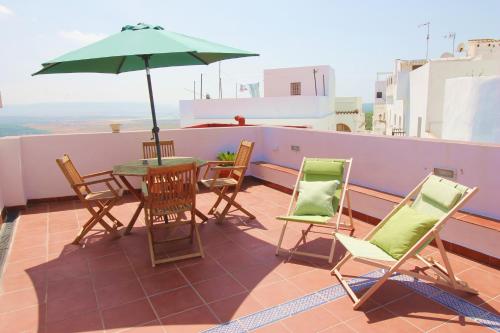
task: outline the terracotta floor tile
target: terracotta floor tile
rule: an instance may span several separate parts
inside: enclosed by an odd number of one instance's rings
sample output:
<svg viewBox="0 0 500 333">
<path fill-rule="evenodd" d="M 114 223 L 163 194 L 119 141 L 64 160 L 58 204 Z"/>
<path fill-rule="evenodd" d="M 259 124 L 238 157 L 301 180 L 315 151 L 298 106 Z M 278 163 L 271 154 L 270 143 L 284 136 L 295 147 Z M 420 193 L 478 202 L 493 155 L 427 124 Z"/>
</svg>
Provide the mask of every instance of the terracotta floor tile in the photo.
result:
<svg viewBox="0 0 500 333">
<path fill-rule="evenodd" d="M 150 276 L 144 277 L 140 279 L 143 287 L 148 295 L 152 295 L 161 292 L 166 291 L 177 288 L 187 285 L 187 282 L 178 270 L 173 270 L 162 273 L 156 274 Z"/>
<path fill-rule="evenodd" d="M 209 328 L 215 325 L 219 324 L 218 320 L 214 317 L 210 310 L 205 306 L 201 306 L 194 309 L 189 310 L 184 312 L 166 317 L 161 319 L 161 323 L 163 324 L 166 331 L 170 333 L 174 333 L 178 332 L 183 333 L 191 333 L 200 332 Z"/>
<path fill-rule="evenodd" d="M 251 314 L 263 309 L 264 307 L 258 302 L 248 293 L 244 293 L 211 303 L 210 302 L 209 306 L 215 313 L 222 322 L 225 322 Z"/>
<path fill-rule="evenodd" d="M 264 286 L 283 280 L 281 276 L 273 272 L 273 269 L 263 264 L 255 264 L 257 265 L 246 266 L 239 270 L 232 272 L 232 275 L 242 284 L 249 290 Z"/>
<path fill-rule="evenodd" d="M 213 278 L 227 274 L 222 267 L 213 260 L 206 258 L 204 261 L 196 264 L 184 267 L 180 267 L 182 272 L 191 283 L 194 283 Z"/>
<path fill-rule="evenodd" d="M 240 293 L 245 292 L 245 288 L 240 285 L 235 279 L 230 276 L 226 274 L 226 275 L 221 276 L 194 284 L 193 286 L 198 292 L 204 300 L 208 303 L 224 298 L 232 296 Z"/>
<path fill-rule="evenodd" d="M 457 315 L 455 312 L 425 297 L 415 294 L 413 294 L 405 298 L 401 299 L 386 306 L 386 309 L 400 317 L 410 322 L 422 330 L 427 331 L 440 325 L 446 322 Z"/>
<path fill-rule="evenodd" d="M 149 303 L 146 299 L 143 299 L 108 309 L 103 310 L 102 313 L 105 329 L 124 328 L 150 322 L 156 319 L 156 317 Z"/>
<path fill-rule="evenodd" d="M 34 306 L 11 312 L 0 314 L 0 332 L 27 332 L 25 331 L 36 332 L 40 326 L 43 329 L 45 320 L 45 307 L 43 304 L 42 306 L 34 305 Z"/>
<path fill-rule="evenodd" d="M 316 308 L 302 312 L 298 314 L 283 320 L 282 323 L 290 332 L 298 333 L 305 332 L 318 332 L 329 327 L 339 323 L 339 320 L 330 313 L 321 307 Z"/>
<path fill-rule="evenodd" d="M 274 306 L 299 297 L 304 294 L 294 285 L 290 282 L 284 280 L 264 287 L 253 290 L 250 293 L 258 302 L 266 307 Z"/>
<path fill-rule="evenodd" d="M 140 299 L 144 298 L 145 294 L 138 280 L 130 280 L 128 281 L 112 284 L 97 290 L 96 291 L 99 307 L 99 308 L 103 309 L 112 307 Z"/>
<path fill-rule="evenodd" d="M 361 316 L 349 320 L 346 324 L 351 328 L 359 332 L 372 332 L 376 333 L 397 332 L 420 332 L 420 330 L 408 322 L 396 316 L 384 309 L 379 309 L 362 314 Z"/>
<path fill-rule="evenodd" d="M 481 295 L 485 295 L 489 297 L 493 298 L 500 295 L 500 290 L 499 277 L 492 274 L 490 274 L 483 270 L 475 268 L 472 268 L 461 273 L 457 274 L 458 277 L 469 284 L 469 286 L 478 290 Z"/>
<path fill-rule="evenodd" d="M 297 275 L 314 270 L 316 268 L 306 261 L 299 259 L 291 259 L 293 260 L 283 262 L 278 266 L 274 268 L 273 272 L 276 273 L 285 278 L 290 278 Z"/>
<path fill-rule="evenodd" d="M 76 298 L 83 293 L 88 293 L 93 294 L 93 287 L 91 279 L 87 276 L 88 277 L 64 279 L 66 280 L 52 281 L 48 282 L 47 293 L 47 301 L 53 301 L 60 298 Z"/>
<path fill-rule="evenodd" d="M 320 333 L 357 333 L 354 330 L 345 324 L 343 323 L 341 323 L 334 326 L 328 328 L 324 330 L 320 331 Z"/>
<path fill-rule="evenodd" d="M 116 331 L 125 333 L 163 333 L 165 332 L 161 324 L 158 320 L 156 320 L 151 322 L 143 324 L 140 325 L 126 330 L 118 329 Z M 106 333 L 111 332 L 111 333 L 115 330 L 107 330 Z"/>
<path fill-rule="evenodd" d="M 199 306 L 203 304 L 202 300 L 198 296 L 191 287 L 184 287 L 177 289 L 163 293 L 150 297 L 151 302 L 153 305 L 160 318 L 176 313 L 180 312 Z"/>
<path fill-rule="evenodd" d="M 37 289 L 39 293 L 46 288 L 46 271 L 39 271 L 28 274 L 27 272 L 23 272 L 19 274 L 3 276 L 0 280 L 0 294 L 7 293 L 24 289 Z"/>
<path fill-rule="evenodd" d="M 329 271 L 325 270 L 318 269 L 314 269 L 305 273 L 294 276 L 287 280 L 297 285 L 296 286 L 300 289 L 306 293 L 314 292 L 324 288 L 338 283 L 337 279 L 333 276 L 331 276 Z"/>
<path fill-rule="evenodd" d="M 358 310 L 353 310 L 353 301 L 347 296 L 345 296 L 327 303 L 321 306 L 324 309 L 331 313 L 341 321 L 345 321 L 362 316 L 364 312 L 372 311 L 373 310 L 380 306 L 376 303 L 370 300 L 369 300 Z"/>
<path fill-rule="evenodd" d="M 36 290 L 32 289 L 27 289 L 25 290 L 17 291 L 0 295 L 0 313 L 2 313 L 19 310 L 23 308 L 36 305 L 45 303 L 45 292 L 38 294 Z"/>
<path fill-rule="evenodd" d="M 90 270 L 92 273 L 105 271 L 115 269 L 121 267 L 130 265 L 128 260 L 124 253 L 116 253 L 112 254 L 90 261 L 89 264 Z"/>
<path fill-rule="evenodd" d="M 97 304 L 95 292 L 82 289 L 76 289 L 72 291 L 71 299 L 65 297 L 47 301 L 47 323 L 57 322 L 69 317 L 88 312 L 97 310 Z"/>
<path fill-rule="evenodd" d="M 137 279 L 137 278 L 133 270 L 130 266 L 123 266 L 108 270 L 96 272 L 91 275 L 94 285 L 96 289 L 100 289 L 107 286 L 124 282 Z"/>
<path fill-rule="evenodd" d="M 99 313 L 96 311 L 92 311 L 81 315 L 77 315 L 52 323 L 48 323 L 46 327 L 46 331 L 52 333 L 83 332 L 100 332 L 104 328 Z"/>
</svg>

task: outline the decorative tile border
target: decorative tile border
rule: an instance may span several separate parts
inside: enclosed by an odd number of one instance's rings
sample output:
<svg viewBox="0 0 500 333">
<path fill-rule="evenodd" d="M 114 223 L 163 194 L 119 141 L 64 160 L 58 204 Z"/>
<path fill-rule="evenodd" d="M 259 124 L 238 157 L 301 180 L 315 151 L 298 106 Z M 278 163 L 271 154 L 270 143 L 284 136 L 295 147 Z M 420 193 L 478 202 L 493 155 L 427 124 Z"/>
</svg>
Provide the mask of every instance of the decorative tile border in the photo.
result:
<svg viewBox="0 0 500 333">
<path fill-rule="evenodd" d="M 9 210 L 6 215 L 4 223 L 0 224 L 0 278 L 2 277 L 3 271 L 4 266 L 9 249 L 12 238 L 14 232 L 15 224 L 19 215 L 18 210 Z"/>
<path fill-rule="evenodd" d="M 301 312 L 309 310 L 347 295 L 345 290 L 339 283 L 331 286 L 284 303 L 257 312 L 211 328 L 202 332 L 209 333 L 245 333 L 276 322 L 295 315 Z M 472 319 L 481 325 L 500 333 L 500 316 L 479 307 L 461 298 L 430 284 L 405 275 L 398 274 L 391 277 L 391 279 L 400 283 L 419 294 L 432 300 L 450 309 L 460 315 Z M 376 270 L 360 277 L 349 280 L 349 284 L 355 291 L 366 288 L 372 285 L 384 274 L 384 270 Z"/>
</svg>

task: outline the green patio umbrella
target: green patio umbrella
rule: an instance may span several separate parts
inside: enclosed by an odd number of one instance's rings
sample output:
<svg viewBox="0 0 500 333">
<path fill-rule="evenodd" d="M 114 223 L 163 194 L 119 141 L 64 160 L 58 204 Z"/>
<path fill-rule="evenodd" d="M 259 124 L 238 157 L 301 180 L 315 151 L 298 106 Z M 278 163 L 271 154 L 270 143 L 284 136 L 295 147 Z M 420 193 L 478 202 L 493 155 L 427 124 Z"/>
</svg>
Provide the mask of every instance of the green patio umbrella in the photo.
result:
<svg viewBox="0 0 500 333">
<path fill-rule="evenodd" d="M 211 63 L 227 59 L 254 56 L 258 56 L 258 54 L 218 44 L 177 33 L 164 30 L 161 26 L 157 26 L 140 23 L 134 26 L 130 25 L 122 27 L 121 32 L 42 64 L 43 68 L 32 75 L 46 74 L 91 72 L 117 74 L 131 71 L 146 70 L 153 125 L 153 132 L 156 144 L 158 162 L 161 166 L 161 158 L 159 138 L 159 129 L 157 123 L 150 73 L 150 68 L 196 65 L 207 65 Z"/>
</svg>

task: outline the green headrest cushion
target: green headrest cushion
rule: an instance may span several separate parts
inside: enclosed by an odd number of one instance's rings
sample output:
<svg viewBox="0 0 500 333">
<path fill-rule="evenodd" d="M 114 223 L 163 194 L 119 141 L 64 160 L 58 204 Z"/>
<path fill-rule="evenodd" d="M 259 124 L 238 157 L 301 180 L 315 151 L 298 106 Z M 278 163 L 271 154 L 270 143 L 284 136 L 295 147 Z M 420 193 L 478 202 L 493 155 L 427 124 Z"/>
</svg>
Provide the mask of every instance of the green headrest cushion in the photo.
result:
<svg viewBox="0 0 500 333">
<path fill-rule="evenodd" d="M 309 175 L 323 175 L 327 176 L 340 177 L 343 175 L 344 167 L 344 162 L 346 162 L 342 160 L 322 159 L 306 159 L 303 170 L 304 174 Z"/>
<path fill-rule="evenodd" d="M 452 185 L 454 183 L 448 184 L 443 181 L 440 181 L 440 177 L 433 177 L 428 180 L 423 186 L 421 191 L 422 197 L 426 200 L 438 205 L 448 210 L 452 208 L 458 201 L 461 198 L 462 194 L 459 190 Z"/>
</svg>

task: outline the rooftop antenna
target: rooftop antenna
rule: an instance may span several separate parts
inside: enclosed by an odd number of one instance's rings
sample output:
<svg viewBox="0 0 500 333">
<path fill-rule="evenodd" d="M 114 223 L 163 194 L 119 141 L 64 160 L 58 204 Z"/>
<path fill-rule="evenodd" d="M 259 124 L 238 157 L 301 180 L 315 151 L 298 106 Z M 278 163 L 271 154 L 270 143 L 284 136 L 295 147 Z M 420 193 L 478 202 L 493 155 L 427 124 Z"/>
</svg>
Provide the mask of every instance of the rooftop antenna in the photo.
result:
<svg viewBox="0 0 500 333">
<path fill-rule="evenodd" d="M 426 60 L 428 60 L 429 43 L 430 35 L 430 22 L 428 22 L 418 25 L 418 29 L 419 28 L 426 26 L 427 27 L 426 44 Z"/>
<path fill-rule="evenodd" d="M 453 57 L 455 54 L 455 43 L 456 33 L 454 32 L 450 32 L 448 35 L 442 36 L 446 39 L 452 39 L 452 51 Z"/>
</svg>

